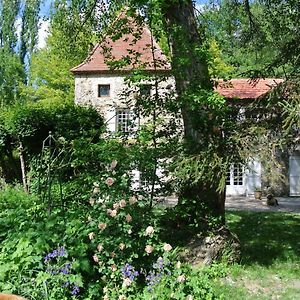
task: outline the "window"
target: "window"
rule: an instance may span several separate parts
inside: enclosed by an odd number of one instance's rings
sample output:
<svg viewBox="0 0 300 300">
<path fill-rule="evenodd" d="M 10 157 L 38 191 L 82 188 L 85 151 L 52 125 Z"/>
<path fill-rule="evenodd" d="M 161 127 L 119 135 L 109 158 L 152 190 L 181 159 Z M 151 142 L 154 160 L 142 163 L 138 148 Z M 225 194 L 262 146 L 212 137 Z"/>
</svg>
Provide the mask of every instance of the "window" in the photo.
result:
<svg viewBox="0 0 300 300">
<path fill-rule="evenodd" d="M 235 164 L 233 167 L 233 185 L 243 185 L 243 169 L 241 165 Z"/>
<path fill-rule="evenodd" d="M 140 95 L 146 97 L 147 97 L 151 96 L 151 92 L 152 86 L 149 84 L 142 84 L 140 87 Z"/>
<path fill-rule="evenodd" d="M 122 132 L 126 133 L 132 131 L 133 115 L 132 111 L 131 111 L 128 109 L 117 109 L 116 112 L 116 131 Z"/>
<path fill-rule="evenodd" d="M 227 171 L 226 185 L 230 185 L 239 186 L 244 184 L 243 179 L 244 169 L 242 165 L 238 164 L 233 164 L 228 172 Z"/>
<path fill-rule="evenodd" d="M 106 85 L 99 84 L 98 87 L 98 97 L 110 97 L 110 85 L 108 84 L 104 84 Z"/>
</svg>

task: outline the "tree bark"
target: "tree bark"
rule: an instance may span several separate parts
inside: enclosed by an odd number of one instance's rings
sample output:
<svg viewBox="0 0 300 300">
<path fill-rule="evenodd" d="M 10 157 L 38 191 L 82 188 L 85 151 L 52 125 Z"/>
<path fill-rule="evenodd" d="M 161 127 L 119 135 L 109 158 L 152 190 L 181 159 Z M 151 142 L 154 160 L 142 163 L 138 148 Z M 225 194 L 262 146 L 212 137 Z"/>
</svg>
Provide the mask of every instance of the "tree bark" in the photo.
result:
<svg viewBox="0 0 300 300">
<path fill-rule="evenodd" d="M 208 136 L 213 133 L 213 128 L 208 123 L 204 123 L 201 128 L 197 122 L 201 116 L 212 114 L 209 118 L 213 118 L 213 111 L 208 111 L 206 104 L 193 105 L 193 99 L 189 95 L 194 92 L 196 96 L 200 90 L 213 91 L 213 86 L 209 75 L 206 53 L 204 47 L 204 39 L 198 27 L 194 13 L 193 4 L 191 0 L 166 0 L 162 8 L 165 19 L 170 41 L 170 46 L 172 54 L 172 68 L 174 72 L 178 97 L 181 106 L 181 110 L 184 126 L 184 137 L 186 144 L 186 149 L 187 155 L 191 155 L 195 154 L 199 151 L 207 151 L 209 142 Z M 225 212 L 224 208 L 225 198 L 225 192 L 218 192 L 219 178 L 217 175 L 209 182 L 201 181 L 191 184 L 187 178 L 184 186 L 179 195 L 179 207 L 183 199 L 188 202 L 187 217 L 187 222 L 192 222 L 201 223 L 201 228 L 211 230 L 212 224 L 219 228 L 223 226 L 225 222 Z"/>
</svg>

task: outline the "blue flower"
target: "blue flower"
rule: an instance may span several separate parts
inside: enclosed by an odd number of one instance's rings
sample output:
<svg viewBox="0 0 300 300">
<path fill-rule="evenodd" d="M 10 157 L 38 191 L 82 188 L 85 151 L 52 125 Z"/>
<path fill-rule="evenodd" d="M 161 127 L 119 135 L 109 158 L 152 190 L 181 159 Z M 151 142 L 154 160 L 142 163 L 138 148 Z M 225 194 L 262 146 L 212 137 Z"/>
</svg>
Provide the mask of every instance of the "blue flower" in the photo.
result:
<svg viewBox="0 0 300 300">
<path fill-rule="evenodd" d="M 136 277 L 140 276 L 139 275 L 138 271 L 135 271 L 134 267 L 127 263 L 126 263 L 124 267 L 123 267 L 121 271 L 124 278 L 129 278 L 132 282 Z"/>
<path fill-rule="evenodd" d="M 80 291 L 80 290 L 79 286 L 75 285 L 74 284 L 73 289 L 71 292 L 72 295 L 77 295 Z"/>
<path fill-rule="evenodd" d="M 55 249 L 51 252 L 47 254 L 44 258 L 44 262 L 47 263 L 52 259 L 58 257 L 62 257 L 66 256 L 66 254 L 65 247 L 63 246 L 61 247 L 57 247 L 59 248 Z"/>
</svg>

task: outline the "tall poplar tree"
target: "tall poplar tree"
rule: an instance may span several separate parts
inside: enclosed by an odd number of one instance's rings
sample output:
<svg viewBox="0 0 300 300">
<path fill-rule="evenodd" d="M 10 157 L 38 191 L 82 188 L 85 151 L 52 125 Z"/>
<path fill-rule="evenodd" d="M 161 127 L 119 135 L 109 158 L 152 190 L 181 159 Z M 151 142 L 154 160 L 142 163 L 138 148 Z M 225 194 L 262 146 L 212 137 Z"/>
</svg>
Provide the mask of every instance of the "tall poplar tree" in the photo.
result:
<svg viewBox="0 0 300 300">
<path fill-rule="evenodd" d="M 20 83 L 26 83 L 29 75 L 30 65 L 30 58 L 37 45 L 38 35 L 39 12 L 41 0 L 28 0 L 24 1 L 16 0 L 1 0 L 0 3 L 0 105 L 2 106 L 17 102 L 19 99 L 19 87 Z"/>
</svg>

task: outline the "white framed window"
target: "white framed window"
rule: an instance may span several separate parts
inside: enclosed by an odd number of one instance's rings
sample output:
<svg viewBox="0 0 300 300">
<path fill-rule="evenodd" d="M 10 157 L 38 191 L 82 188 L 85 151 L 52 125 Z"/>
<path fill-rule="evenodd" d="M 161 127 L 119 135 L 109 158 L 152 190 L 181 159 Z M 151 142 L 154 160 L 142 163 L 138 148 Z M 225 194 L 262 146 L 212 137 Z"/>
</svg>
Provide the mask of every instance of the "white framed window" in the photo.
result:
<svg viewBox="0 0 300 300">
<path fill-rule="evenodd" d="M 108 84 L 99 84 L 98 87 L 98 97 L 110 97 L 110 85 Z"/>
<path fill-rule="evenodd" d="M 240 164 L 234 163 L 227 172 L 226 185 L 239 186 L 245 185 L 244 184 L 244 167 Z"/>
<path fill-rule="evenodd" d="M 116 109 L 116 132 L 119 132 L 128 133 L 133 131 L 133 121 L 134 116 L 132 111 L 129 109 L 128 108 L 124 109 L 118 108 L 120 109 Z"/>
</svg>

